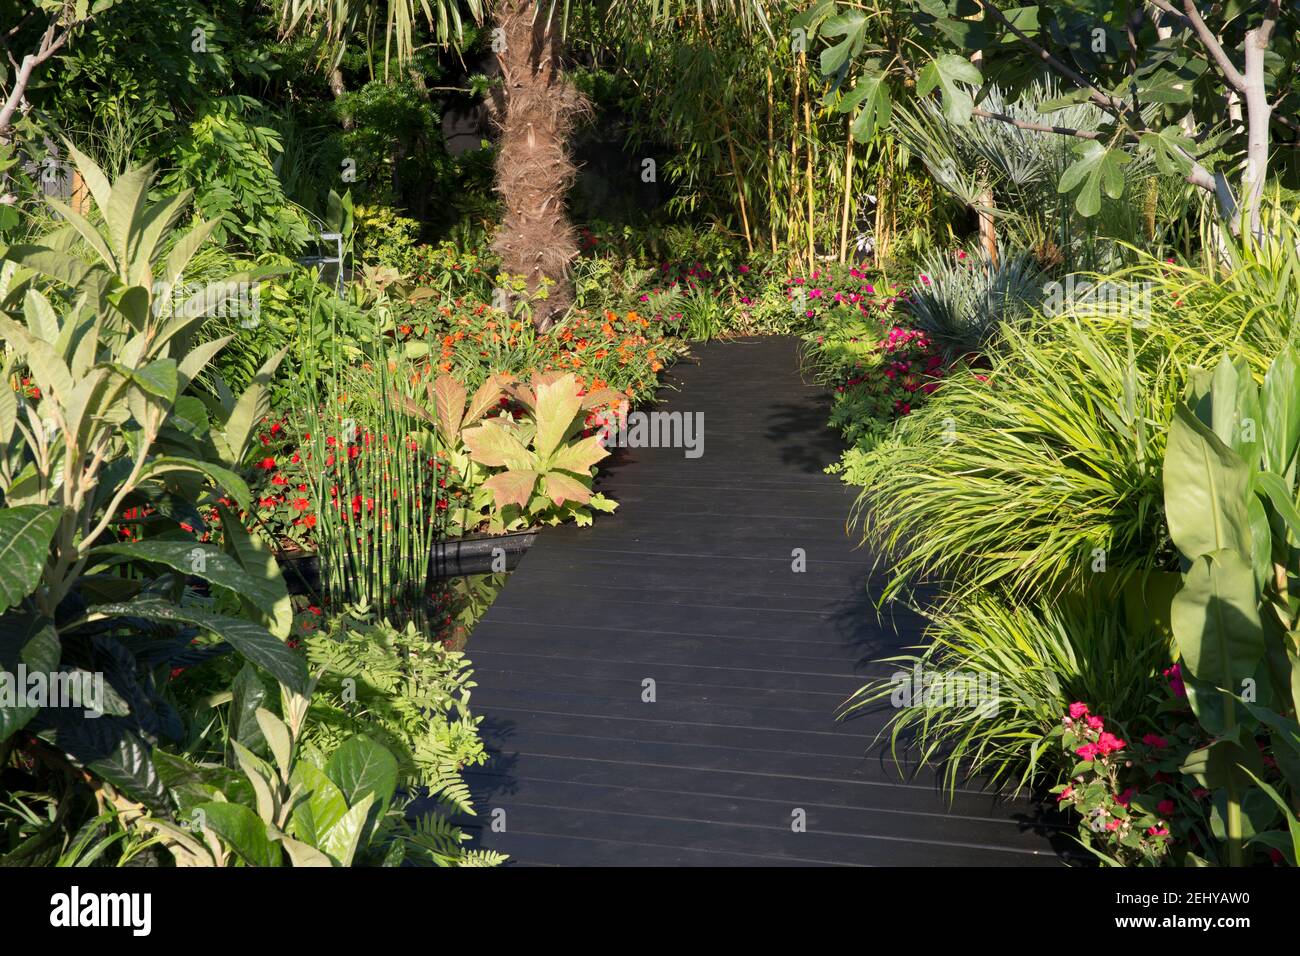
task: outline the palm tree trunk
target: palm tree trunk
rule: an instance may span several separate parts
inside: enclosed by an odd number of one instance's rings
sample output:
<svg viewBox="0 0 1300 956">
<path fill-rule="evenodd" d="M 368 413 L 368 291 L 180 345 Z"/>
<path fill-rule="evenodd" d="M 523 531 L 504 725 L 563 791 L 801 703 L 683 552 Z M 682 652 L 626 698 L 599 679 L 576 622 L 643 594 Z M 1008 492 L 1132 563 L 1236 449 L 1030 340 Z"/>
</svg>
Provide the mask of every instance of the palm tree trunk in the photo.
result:
<svg viewBox="0 0 1300 956">
<path fill-rule="evenodd" d="M 568 268 L 579 253 L 575 232 L 567 217 L 566 194 L 576 175 L 567 140 L 579 116 L 590 107 L 563 72 L 560 60 L 560 41 L 554 25 L 535 0 L 499 0 L 495 9 L 496 23 L 505 46 L 497 54 L 504 84 L 493 105 L 494 120 L 501 132 L 496 161 L 496 189 L 504 202 L 504 216 L 493 245 L 507 274 L 524 277 L 530 298 L 546 288 L 546 299 L 533 301 L 533 320 L 544 331 L 560 317 L 573 300 Z"/>
</svg>

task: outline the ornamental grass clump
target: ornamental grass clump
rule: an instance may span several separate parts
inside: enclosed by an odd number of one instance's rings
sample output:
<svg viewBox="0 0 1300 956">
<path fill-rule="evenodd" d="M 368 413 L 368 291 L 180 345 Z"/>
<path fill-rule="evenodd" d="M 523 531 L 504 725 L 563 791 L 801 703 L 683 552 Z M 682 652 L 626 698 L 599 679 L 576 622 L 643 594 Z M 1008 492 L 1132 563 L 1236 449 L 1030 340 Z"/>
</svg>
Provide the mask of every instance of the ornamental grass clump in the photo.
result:
<svg viewBox="0 0 1300 956">
<path fill-rule="evenodd" d="M 866 456 L 861 475 L 865 488 L 856 505 L 855 518 L 864 519 L 864 535 L 892 570 L 883 598 L 899 596 L 924 578 L 943 580 L 958 592 L 997 585 L 1025 598 L 1081 584 L 1102 569 L 1122 576 L 1143 570 L 1175 568 L 1177 559 L 1161 521 L 1164 436 L 1191 366 L 1209 364 L 1223 347 L 1243 357 L 1260 375 L 1267 365 L 1267 346 L 1280 332 L 1232 285 L 1197 280 L 1188 270 L 1152 261 L 1108 278 L 1142 292 L 1105 303 L 1082 303 L 1021 327 L 1003 326 L 1002 347 L 986 374 L 951 375 L 923 408 L 900 420 L 893 433 Z"/>
</svg>

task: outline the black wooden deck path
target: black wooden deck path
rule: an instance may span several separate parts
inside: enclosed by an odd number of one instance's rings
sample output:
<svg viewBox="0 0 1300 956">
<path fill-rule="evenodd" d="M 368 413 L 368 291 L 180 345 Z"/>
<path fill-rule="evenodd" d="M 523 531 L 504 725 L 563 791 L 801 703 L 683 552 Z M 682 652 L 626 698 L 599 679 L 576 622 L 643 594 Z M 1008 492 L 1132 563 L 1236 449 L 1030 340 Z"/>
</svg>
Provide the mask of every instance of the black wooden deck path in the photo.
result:
<svg viewBox="0 0 1300 956">
<path fill-rule="evenodd" d="M 844 532 L 852 493 L 821 469 L 838 455 L 838 441 L 826 427 L 827 397 L 800 379 L 796 341 L 775 338 L 707 344 L 675 369 L 659 409 L 704 413 L 704 455 L 691 460 L 679 449 L 623 450 L 603 464 L 599 487 L 622 505 L 585 530 L 570 526 L 545 530 L 475 631 L 467 647 L 479 684 L 472 701 L 494 761 L 469 775 L 479 816 L 470 822 L 476 845 L 501 850 L 522 865 L 1021 865 L 1059 862 L 1030 804 L 1000 801 L 972 787 L 947 800 L 927 772 L 905 780 L 880 748 L 867 752 L 883 714 L 837 722 L 835 710 L 869 676 L 887 672 L 869 662 L 916 642 L 920 624 L 911 617 L 880 622 L 864 589 L 869 560 Z M 806 553 L 807 571 L 791 568 L 796 547 Z M 642 700 L 646 679 L 654 680 L 655 702 Z M 807 830 L 791 826 L 802 811 Z"/>
</svg>

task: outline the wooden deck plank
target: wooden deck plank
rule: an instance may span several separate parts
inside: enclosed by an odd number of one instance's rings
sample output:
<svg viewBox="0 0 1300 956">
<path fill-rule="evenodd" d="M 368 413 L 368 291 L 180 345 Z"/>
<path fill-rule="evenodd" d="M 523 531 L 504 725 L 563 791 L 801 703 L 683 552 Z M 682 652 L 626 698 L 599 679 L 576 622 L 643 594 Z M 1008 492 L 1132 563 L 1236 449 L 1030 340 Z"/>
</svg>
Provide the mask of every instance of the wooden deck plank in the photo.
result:
<svg viewBox="0 0 1300 956">
<path fill-rule="evenodd" d="M 917 643 L 924 623 L 912 614 L 877 615 L 866 587 L 883 583 L 871 556 L 845 528 L 854 493 L 822 470 L 839 454 L 837 438 L 826 428 L 827 397 L 798 376 L 797 342 L 775 338 L 708 344 L 676 369 L 655 410 L 704 413 L 704 455 L 691 460 L 678 449 L 621 449 L 605 463 L 598 486 L 622 505 L 587 529 L 568 526 L 545 530 L 475 630 L 468 648 L 478 685 L 472 699 L 493 762 L 468 774 L 480 815 L 463 821 L 481 846 L 504 851 L 521 865 L 1059 865 L 1060 822 L 1029 802 L 1003 799 L 969 784 L 943 793 L 932 770 L 905 762 L 906 779 L 874 740 L 887 714 L 879 710 L 837 722 L 837 709 L 869 675 L 885 676 L 891 668 L 871 661 Z M 791 829 L 795 807 L 807 812 L 806 832 Z M 807 572 L 791 568 L 794 548 L 805 549 Z M 645 679 L 654 680 L 655 701 L 642 700 Z M 505 830 L 490 827 L 494 811 L 504 811 Z"/>
</svg>

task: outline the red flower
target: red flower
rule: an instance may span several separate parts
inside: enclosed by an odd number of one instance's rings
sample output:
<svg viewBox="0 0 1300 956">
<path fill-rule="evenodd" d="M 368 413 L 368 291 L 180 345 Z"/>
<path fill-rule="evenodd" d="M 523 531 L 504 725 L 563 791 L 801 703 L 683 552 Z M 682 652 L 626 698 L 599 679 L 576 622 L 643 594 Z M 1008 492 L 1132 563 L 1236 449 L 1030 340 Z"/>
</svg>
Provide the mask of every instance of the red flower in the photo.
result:
<svg viewBox="0 0 1300 956">
<path fill-rule="evenodd" d="M 275 469 L 276 465 L 275 459 L 271 457 L 268 457 L 261 460 L 260 467 L 269 471 Z"/>
</svg>

